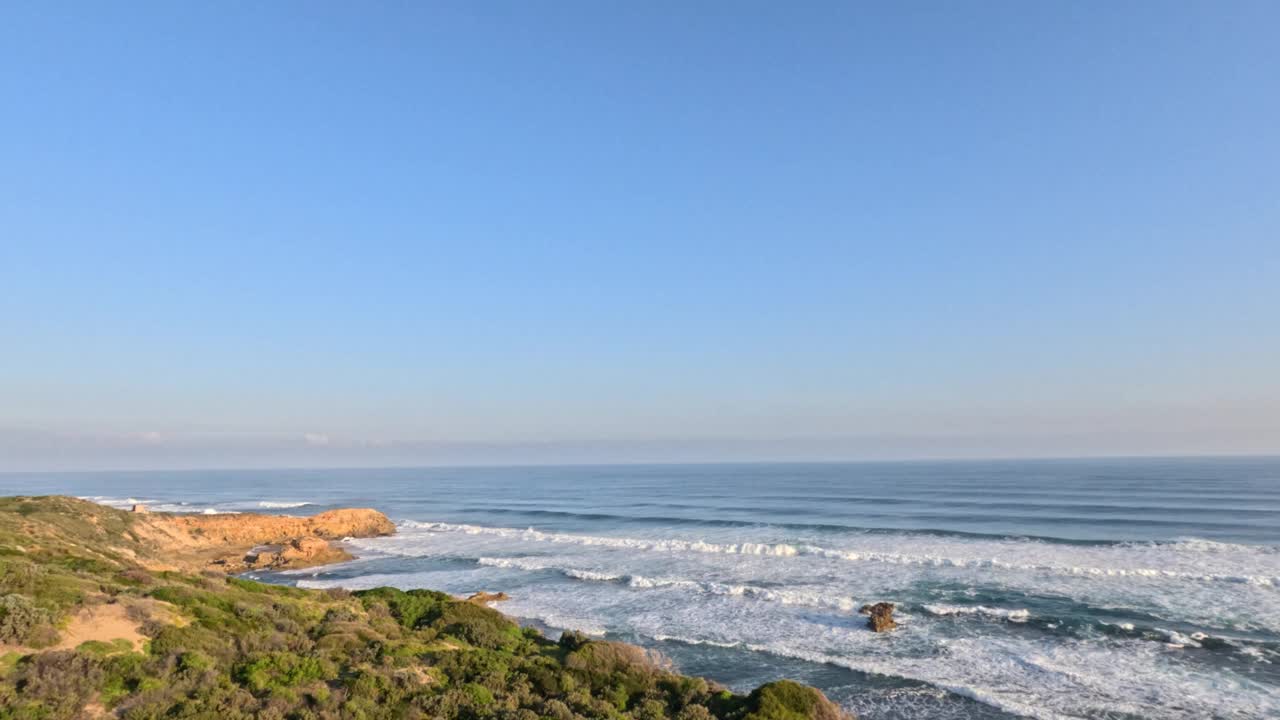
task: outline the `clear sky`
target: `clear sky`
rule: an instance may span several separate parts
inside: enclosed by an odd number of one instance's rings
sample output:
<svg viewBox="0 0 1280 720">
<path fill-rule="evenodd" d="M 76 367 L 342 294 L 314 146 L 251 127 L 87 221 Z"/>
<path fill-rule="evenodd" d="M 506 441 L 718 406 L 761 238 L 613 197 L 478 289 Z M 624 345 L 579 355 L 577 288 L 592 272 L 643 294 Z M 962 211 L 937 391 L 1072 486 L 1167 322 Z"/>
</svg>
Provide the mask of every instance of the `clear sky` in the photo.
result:
<svg viewBox="0 0 1280 720">
<path fill-rule="evenodd" d="M 702 2 L 68 3 L 39 0 L 0 7 L 0 469 L 522 462 L 652 461 L 1280 452 L 1280 2 Z"/>
</svg>

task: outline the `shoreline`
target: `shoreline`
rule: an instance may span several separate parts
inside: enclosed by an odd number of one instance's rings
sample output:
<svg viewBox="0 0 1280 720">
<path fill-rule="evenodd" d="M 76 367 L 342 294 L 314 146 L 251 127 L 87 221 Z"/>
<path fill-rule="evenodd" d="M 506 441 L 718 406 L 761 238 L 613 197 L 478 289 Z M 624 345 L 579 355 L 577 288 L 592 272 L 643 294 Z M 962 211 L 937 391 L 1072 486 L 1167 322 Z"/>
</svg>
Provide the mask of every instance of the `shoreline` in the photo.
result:
<svg viewBox="0 0 1280 720">
<path fill-rule="evenodd" d="M 703 678 L 680 675 L 665 658 L 640 646 L 591 638 L 570 629 L 554 641 L 489 607 L 507 595 L 481 591 L 463 599 L 427 589 L 312 590 L 248 580 L 234 572 L 248 565 L 284 569 L 325 566 L 355 557 L 340 546 L 343 537 L 378 537 L 396 531 L 386 516 L 372 510 L 338 510 L 305 517 L 253 514 L 189 516 L 121 510 L 63 496 L 0 497 L 0 707 L 49 720 L 191 714 L 236 720 L 263 717 L 471 720 L 593 720 L 851 720 L 851 716 L 816 689 L 789 680 L 776 679 L 740 695 Z"/>
</svg>

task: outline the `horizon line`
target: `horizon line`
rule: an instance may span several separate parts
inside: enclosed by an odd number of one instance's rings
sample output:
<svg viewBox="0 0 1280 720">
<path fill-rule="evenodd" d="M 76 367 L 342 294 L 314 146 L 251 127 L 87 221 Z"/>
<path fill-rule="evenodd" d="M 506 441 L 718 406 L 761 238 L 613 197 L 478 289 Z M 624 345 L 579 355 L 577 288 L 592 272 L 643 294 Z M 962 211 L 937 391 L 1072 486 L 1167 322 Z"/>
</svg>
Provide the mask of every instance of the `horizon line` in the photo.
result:
<svg viewBox="0 0 1280 720">
<path fill-rule="evenodd" d="M 0 476 L 17 474 L 38 475 L 70 474 L 142 473 L 246 472 L 278 471 L 397 470 L 548 468 L 721 466 L 908 464 L 1015 462 L 1042 462 L 1152 460 L 1185 460 L 1280 459 L 1280 452 L 1257 453 L 1219 453 L 1147 454 L 993 456 L 985 457 L 912 457 L 873 459 L 757 460 L 635 461 L 603 462 L 574 462 L 468 463 L 304 466 L 296 465 L 225 467 L 174 467 L 142 468 L 132 467 L 81 469 L 0 469 Z"/>
</svg>

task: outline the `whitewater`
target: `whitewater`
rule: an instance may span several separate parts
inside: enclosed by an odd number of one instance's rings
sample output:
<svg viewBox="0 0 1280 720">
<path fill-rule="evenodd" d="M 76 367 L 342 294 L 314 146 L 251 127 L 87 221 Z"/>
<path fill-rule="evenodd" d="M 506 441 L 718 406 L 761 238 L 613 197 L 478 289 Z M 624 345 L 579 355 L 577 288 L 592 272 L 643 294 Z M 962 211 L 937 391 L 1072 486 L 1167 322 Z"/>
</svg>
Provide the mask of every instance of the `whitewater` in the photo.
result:
<svg viewBox="0 0 1280 720">
<path fill-rule="evenodd" d="M 863 718 L 1280 718 L 1280 460 L 1266 458 L 788 465 L 743 465 L 158 473 L 0 477 L 0 489 L 30 492 L 30 483 L 121 507 L 141 502 L 168 511 L 311 513 L 338 506 L 376 506 L 398 522 L 397 536 L 348 541 L 359 559 L 341 565 L 263 576 L 263 580 L 317 588 L 426 587 L 457 593 L 504 590 L 512 598 L 499 609 L 549 633 L 572 629 L 654 647 L 682 669 L 742 689 L 783 675 L 811 683 Z M 900 628 L 883 635 L 869 632 L 856 608 L 881 600 L 897 603 Z"/>
</svg>

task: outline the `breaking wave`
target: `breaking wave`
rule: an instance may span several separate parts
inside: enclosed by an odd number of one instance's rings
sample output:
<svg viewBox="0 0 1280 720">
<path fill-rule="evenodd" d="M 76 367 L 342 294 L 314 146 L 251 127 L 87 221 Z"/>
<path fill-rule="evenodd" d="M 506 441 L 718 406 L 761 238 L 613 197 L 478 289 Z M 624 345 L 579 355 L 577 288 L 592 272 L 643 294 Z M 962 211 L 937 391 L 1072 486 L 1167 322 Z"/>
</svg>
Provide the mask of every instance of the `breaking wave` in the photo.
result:
<svg viewBox="0 0 1280 720">
<path fill-rule="evenodd" d="M 960 557 L 932 554 L 918 554 L 832 548 L 810 544 L 754 542 L 720 543 L 686 539 L 655 539 L 585 535 L 539 531 L 533 528 L 521 529 L 438 522 L 403 521 L 401 526 L 429 533 L 459 533 L 514 538 L 522 541 L 609 547 L 650 552 L 681 552 L 782 557 L 809 556 L 855 562 L 947 568 L 968 568 L 1022 571 L 1074 576 L 1167 579 L 1208 583 L 1239 583 L 1269 587 L 1280 586 L 1280 575 L 1256 574 L 1208 573 L 1162 568 L 1136 567 L 1104 567 L 1085 565 L 1017 562 L 994 557 Z M 1223 552 L 1226 544 L 1198 540 L 1162 545 L 1147 544 L 1146 547 L 1199 552 Z M 1272 549 L 1241 546 L 1251 552 L 1267 552 Z"/>
<path fill-rule="evenodd" d="M 981 606 L 968 606 L 933 604 L 925 604 L 921 607 L 927 612 L 936 616 L 974 615 L 1003 619 L 1013 622 L 1026 622 L 1030 617 L 1030 611 L 1026 609 L 1009 609 Z"/>
<path fill-rule="evenodd" d="M 834 596 L 820 592 L 769 588 L 748 584 L 738 584 L 673 578 L 651 577 L 633 574 L 618 574 L 581 569 L 560 567 L 555 564 L 520 558 L 503 558 L 481 557 L 476 560 L 479 565 L 535 571 L 546 570 L 557 572 L 566 577 L 583 581 L 615 583 L 638 589 L 669 588 L 686 589 L 700 594 L 743 597 L 787 605 L 800 605 L 838 610 L 847 612 L 856 609 L 859 605 L 853 598 Z"/>
</svg>

